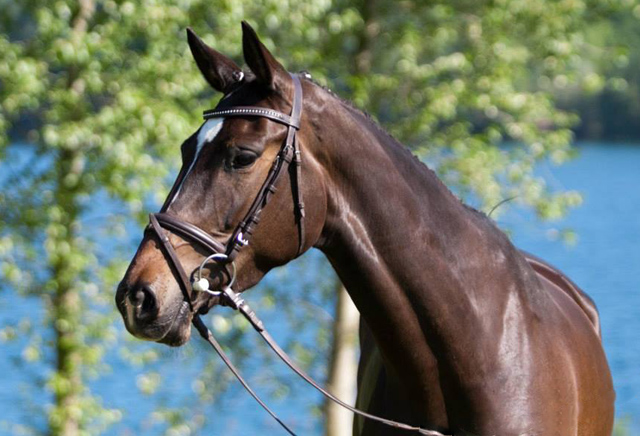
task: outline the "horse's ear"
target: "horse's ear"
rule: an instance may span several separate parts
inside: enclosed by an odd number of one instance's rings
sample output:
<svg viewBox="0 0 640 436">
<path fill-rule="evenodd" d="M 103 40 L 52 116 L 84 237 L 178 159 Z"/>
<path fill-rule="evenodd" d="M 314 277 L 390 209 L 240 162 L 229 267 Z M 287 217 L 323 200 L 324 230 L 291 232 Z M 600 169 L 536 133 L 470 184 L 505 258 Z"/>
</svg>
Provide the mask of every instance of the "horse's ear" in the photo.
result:
<svg viewBox="0 0 640 436">
<path fill-rule="evenodd" d="M 243 40 L 243 50 L 245 61 L 255 75 L 258 81 L 271 89 L 275 90 L 283 84 L 288 82 L 289 75 L 286 70 L 275 58 L 261 42 L 253 28 L 246 22 L 242 20 Z"/>
<path fill-rule="evenodd" d="M 187 28 L 188 42 L 193 56 L 202 74 L 209 84 L 216 90 L 224 93 L 233 84 L 242 79 L 242 70 L 232 60 L 213 49 L 204 43 L 195 33 L 191 28 Z"/>
</svg>

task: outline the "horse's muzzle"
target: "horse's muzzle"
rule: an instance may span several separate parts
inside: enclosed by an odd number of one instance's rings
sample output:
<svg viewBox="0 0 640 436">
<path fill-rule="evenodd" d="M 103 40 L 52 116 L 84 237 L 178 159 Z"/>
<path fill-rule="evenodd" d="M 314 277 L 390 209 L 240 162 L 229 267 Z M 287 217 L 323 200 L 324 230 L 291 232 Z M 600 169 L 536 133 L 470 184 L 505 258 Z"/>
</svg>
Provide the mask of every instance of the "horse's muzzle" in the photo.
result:
<svg viewBox="0 0 640 436">
<path fill-rule="evenodd" d="M 124 320 L 127 330 L 136 337 L 147 340 L 166 343 L 170 345 L 180 345 L 188 339 L 188 332 L 184 331 L 183 324 L 189 325 L 189 308 L 187 302 L 177 302 L 166 307 L 161 313 L 158 301 L 158 297 L 152 286 L 144 282 L 130 285 L 123 280 L 118 287 L 116 294 L 116 304 Z"/>
</svg>

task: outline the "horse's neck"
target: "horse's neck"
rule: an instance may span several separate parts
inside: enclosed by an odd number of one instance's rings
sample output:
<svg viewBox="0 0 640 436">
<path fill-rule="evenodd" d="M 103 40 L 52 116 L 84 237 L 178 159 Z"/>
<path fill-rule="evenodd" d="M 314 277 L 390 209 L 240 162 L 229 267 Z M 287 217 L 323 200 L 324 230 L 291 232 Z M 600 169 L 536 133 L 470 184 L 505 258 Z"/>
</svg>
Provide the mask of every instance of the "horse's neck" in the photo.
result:
<svg viewBox="0 0 640 436">
<path fill-rule="evenodd" d="M 365 117 L 344 107 L 325 124 L 335 123 L 323 138 L 331 138 L 322 146 L 328 149 L 330 171 L 328 189 L 329 204 L 323 249 L 370 327 L 387 357 L 402 355 L 403 365 L 408 363 L 406 359 L 414 359 L 416 370 L 423 367 L 432 350 L 451 354 L 451 347 L 463 347 L 477 336 L 466 334 L 455 327 L 463 319 L 468 327 L 486 322 L 487 314 L 479 315 L 478 304 L 491 299 L 488 293 L 497 291 L 474 285 L 484 283 L 479 275 L 506 270 L 506 264 L 515 262 L 510 255 L 514 250 L 506 238 L 484 217 L 461 204 L 437 178 L 434 174 L 402 147 L 374 126 L 356 127 L 368 121 Z"/>
</svg>

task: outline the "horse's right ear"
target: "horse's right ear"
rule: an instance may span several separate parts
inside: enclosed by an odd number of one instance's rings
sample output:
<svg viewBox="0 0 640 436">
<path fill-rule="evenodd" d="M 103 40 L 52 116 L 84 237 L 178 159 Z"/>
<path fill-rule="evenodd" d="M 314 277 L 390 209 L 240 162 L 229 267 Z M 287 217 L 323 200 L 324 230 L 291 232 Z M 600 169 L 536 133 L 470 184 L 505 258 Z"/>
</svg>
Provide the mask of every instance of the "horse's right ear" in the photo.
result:
<svg viewBox="0 0 640 436">
<path fill-rule="evenodd" d="M 243 39 L 243 49 L 245 61 L 260 83 L 273 90 L 281 88 L 284 83 L 290 83 L 291 79 L 285 68 L 279 63 L 259 39 L 255 31 L 246 21 L 242 21 Z"/>
<path fill-rule="evenodd" d="M 242 70 L 232 60 L 213 49 L 204 43 L 195 33 L 191 28 L 187 28 L 188 42 L 193 56 L 202 74 L 209 84 L 216 90 L 224 93 L 235 83 L 243 78 Z"/>
</svg>

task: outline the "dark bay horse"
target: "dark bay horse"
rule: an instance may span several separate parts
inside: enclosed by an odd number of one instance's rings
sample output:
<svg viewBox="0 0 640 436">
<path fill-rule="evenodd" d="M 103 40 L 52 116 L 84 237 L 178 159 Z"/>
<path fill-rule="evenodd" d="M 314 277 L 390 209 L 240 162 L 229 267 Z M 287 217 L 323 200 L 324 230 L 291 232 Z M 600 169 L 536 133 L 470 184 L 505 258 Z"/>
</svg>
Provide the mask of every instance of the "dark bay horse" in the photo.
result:
<svg viewBox="0 0 640 436">
<path fill-rule="evenodd" d="M 233 289 L 239 293 L 253 286 L 271 269 L 284 264 L 314 246 L 326 254 L 362 315 L 362 355 L 359 373 L 359 406 L 375 414 L 453 435 L 552 435 L 609 436 L 612 432 L 614 395 L 610 373 L 601 342 L 597 311 L 587 296 L 553 267 L 517 249 L 488 217 L 462 204 L 427 167 L 361 112 L 302 76 L 302 114 L 296 141 L 303 158 L 298 179 L 291 170 L 285 173 L 255 227 L 251 242 L 236 256 L 237 278 Z M 249 209 L 290 129 L 266 118 L 248 115 L 207 120 L 182 146 L 183 170 L 163 210 L 168 214 L 203 229 L 213 240 L 228 241 Z M 200 292 L 188 301 L 156 233 L 147 231 L 115 297 L 128 330 L 138 337 L 178 347 L 189 339 L 191 318 L 220 303 L 219 297 Z M 243 28 L 243 54 L 250 70 L 243 72 L 233 61 L 204 44 L 196 35 L 189 31 L 189 43 L 198 67 L 211 86 L 225 95 L 217 108 L 258 107 L 291 114 L 294 88 L 291 76 L 261 43 L 253 30 L 245 24 Z M 170 231 L 168 239 L 186 272 L 195 271 L 210 252 Z M 367 435 L 406 435 L 404 431 L 357 419 L 353 433 Z M 206 279 L 212 289 L 221 289 L 227 277 L 217 267 L 210 267 Z M 297 195 L 305 197 L 305 226 L 296 212 Z"/>
</svg>

